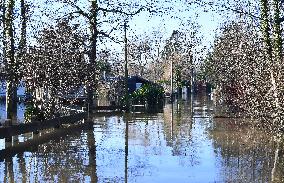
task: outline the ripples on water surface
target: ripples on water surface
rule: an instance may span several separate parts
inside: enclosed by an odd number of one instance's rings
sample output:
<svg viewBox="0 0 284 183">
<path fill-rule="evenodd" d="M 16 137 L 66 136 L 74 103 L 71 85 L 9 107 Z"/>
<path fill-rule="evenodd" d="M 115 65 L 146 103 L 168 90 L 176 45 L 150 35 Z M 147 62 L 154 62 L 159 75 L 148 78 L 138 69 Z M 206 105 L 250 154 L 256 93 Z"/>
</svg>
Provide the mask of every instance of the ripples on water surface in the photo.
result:
<svg viewBox="0 0 284 183">
<path fill-rule="evenodd" d="M 170 183 L 189 182 L 271 182 L 271 178 L 277 182 L 283 181 L 283 144 L 270 134 L 245 126 L 238 125 L 239 121 L 230 119 L 210 119 L 210 105 L 205 98 L 197 98 L 194 104 L 194 117 L 192 119 L 190 103 L 183 102 L 165 106 L 164 113 L 152 114 L 131 114 L 106 118 L 93 118 L 94 125 L 83 130 L 79 128 L 58 138 L 49 141 L 36 147 L 30 148 L 25 152 L 15 155 L 6 154 L 5 159 L 0 161 L 0 182 L 139 182 L 144 183 L 153 182 Z M 39 132 L 38 136 L 31 133 L 12 138 L 16 143 L 34 139 L 53 130 Z M 6 148 L 2 145 L 4 140 L 0 140 L 1 148 Z"/>
</svg>

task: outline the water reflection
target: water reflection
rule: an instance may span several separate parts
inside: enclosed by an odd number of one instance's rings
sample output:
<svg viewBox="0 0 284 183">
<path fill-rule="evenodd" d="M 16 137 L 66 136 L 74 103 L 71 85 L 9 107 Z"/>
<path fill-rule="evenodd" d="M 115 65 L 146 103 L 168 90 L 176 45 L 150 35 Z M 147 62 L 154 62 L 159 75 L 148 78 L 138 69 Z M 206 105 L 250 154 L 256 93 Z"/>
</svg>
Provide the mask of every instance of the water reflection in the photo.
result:
<svg viewBox="0 0 284 183">
<path fill-rule="evenodd" d="M 283 138 L 267 132 L 247 126 L 248 121 L 225 119 L 212 119 L 211 114 L 213 105 L 207 96 L 194 96 L 193 101 L 179 101 L 173 104 L 165 105 L 163 113 L 150 114 L 132 113 L 121 116 L 116 116 L 105 118 L 99 118 L 93 117 L 93 125 L 82 124 L 76 128 L 68 131 L 62 129 L 42 131 L 38 134 L 27 134 L 17 137 L 18 141 L 5 149 L 32 141 L 36 148 L 31 149 L 25 146 L 14 156 L 12 152 L 0 160 L 0 182 L 142 182 L 225 182 L 279 182 L 284 181 L 283 158 Z M 50 140 L 41 139 L 48 134 L 55 137 Z"/>
<path fill-rule="evenodd" d="M 238 182 L 242 181 L 249 182 L 270 182 L 273 180 L 276 182 L 280 182 L 284 181 L 283 176 L 284 176 L 283 161 L 283 138 L 274 136 L 274 134 L 268 133 L 251 127 L 240 125 L 246 123 L 243 120 L 215 119 L 213 128 L 209 130 L 210 137 L 213 141 L 216 157 L 218 157 L 221 169 L 223 180 L 230 180 L 234 182 Z M 275 170 L 273 174 L 273 169 Z"/>
</svg>

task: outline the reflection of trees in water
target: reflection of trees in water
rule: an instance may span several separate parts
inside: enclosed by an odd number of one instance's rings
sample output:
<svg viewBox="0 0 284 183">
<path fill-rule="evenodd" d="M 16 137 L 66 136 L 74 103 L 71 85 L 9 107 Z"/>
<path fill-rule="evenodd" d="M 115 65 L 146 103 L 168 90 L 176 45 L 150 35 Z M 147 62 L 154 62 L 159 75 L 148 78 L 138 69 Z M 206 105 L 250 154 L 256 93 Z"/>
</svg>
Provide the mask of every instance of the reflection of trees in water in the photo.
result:
<svg viewBox="0 0 284 183">
<path fill-rule="evenodd" d="M 13 170 L 14 166 L 13 167 L 13 162 L 12 158 L 10 158 L 6 160 L 5 163 L 5 170 L 4 170 L 6 175 L 4 179 L 4 182 L 13 182 L 14 180 L 14 174 Z"/>
<path fill-rule="evenodd" d="M 179 157 L 181 165 L 186 166 L 193 166 L 199 164 L 198 158 L 199 159 L 197 151 L 200 144 L 198 140 L 194 139 L 193 132 L 192 134 L 193 123 L 191 111 L 191 106 L 190 102 L 183 102 L 181 101 L 172 105 L 166 105 L 164 109 L 164 123 L 165 137 L 168 146 L 172 147 L 172 155 Z"/>
<path fill-rule="evenodd" d="M 5 172 L 4 177 L 1 177 L 0 182 L 7 180 L 7 182 L 24 182 L 28 181 L 33 182 L 38 182 L 42 181 L 47 182 L 59 181 L 59 180 L 64 182 L 84 180 L 87 176 L 94 180 L 94 176 L 91 174 L 95 172 L 95 165 L 90 163 L 94 162 L 93 157 L 89 156 L 89 151 L 95 148 L 88 148 L 88 140 L 89 142 L 91 137 L 87 138 L 87 133 L 77 134 L 73 134 L 70 136 L 56 140 L 52 140 L 48 143 L 38 146 L 37 152 L 32 153 L 28 152 L 15 156 L 12 161 L 6 160 L 3 162 L 5 165 L 5 169 L 10 170 Z M 93 140 L 91 143 L 95 142 Z"/>
<path fill-rule="evenodd" d="M 155 119 L 153 116 L 146 119 L 140 122 L 137 120 L 132 120 L 136 123 L 130 123 L 129 128 L 129 153 L 128 160 L 129 164 L 128 169 L 130 182 L 135 182 L 139 177 L 150 176 L 154 176 L 158 171 L 158 167 L 154 166 L 151 158 L 161 156 L 165 153 L 165 138 L 163 132 L 163 126 L 162 119 L 159 117 L 157 115 Z"/>
<path fill-rule="evenodd" d="M 214 126 L 209 133 L 212 139 L 216 154 L 221 164 L 223 174 L 221 175 L 224 179 L 225 182 L 230 181 L 255 182 L 271 182 L 272 176 L 272 171 L 274 166 L 275 171 L 273 179 L 277 182 L 284 181 L 283 174 L 284 176 L 283 161 L 283 146 L 278 145 L 273 134 L 267 133 L 259 129 L 255 129 L 247 126 L 242 126 L 237 124 L 244 124 L 245 121 L 225 119 L 214 119 Z M 276 159 L 275 156 L 276 152 L 280 153 Z M 283 137 L 281 141 L 283 142 Z"/>
<path fill-rule="evenodd" d="M 128 174 L 128 182 L 135 182 L 140 179 L 139 178 L 139 177 L 152 176 L 157 172 L 158 172 L 158 168 L 151 165 L 151 161 L 149 157 L 150 156 L 145 155 L 144 157 L 140 156 L 136 156 L 132 154 L 131 153 L 128 157 L 128 166 L 127 170 Z"/>
<path fill-rule="evenodd" d="M 81 134 L 80 138 L 73 136 L 68 137 L 68 140 L 62 138 L 59 142 L 60 143 L 51 141 L 50 143 L 41 146 L 38 151 L 38 155 L 39 160 L 41 159 L 42 166 L 37 166 L 42 168 L 41 172 L 43 177 L 46 178 L 46 181 L 50 181 L 55 179 L 62 180 L 70 181 L 70 180 L 74 181 L 83 179 L 85 172 L 87 172 L 87 166 L 90 162 L 90 157 L 87 156 L 89 151 L 87 134 L 85 133 Z"/>
<path fill-rule="evenodd" d="M 131 115 L 125 116 L 124 121 L 128 121 L 128 129 L 125 138 L 127 149 L 127 162 L 127 176 L 128 182 L 136 182 L 139 177 L 148 176 L 153 176 L 154 173 L 158 171 L 156 169 L 151 163 L 150 157 L 154 155 L 161 155 L 162 151 L 160 142 L 162 138 L 161 128 L 161 124 L 159 118 L 157 114 L 144 115 L 137 115 L 133 114 Z"/>
<path fill-rule="evenodd" d="M 108 118 L 102 119 L 98 121 L 99 125 L 96 123 L 94 132 L 97 146 L 96 147 L 96 152 L 97 172 L 100 182 L 124 182 L 124 174 L 123 176 L 124 168 L 124 137 L 125 123 L 118 117 Z"/>
<path fill-rule="evenodd" d="M 96 148 L 96 152 L 97 172 L 100 182 L 126 182 L 125 176 L 127 176 L 129 182 L 134 182 L 140 176 L 148 174 L 153 171 L 150 161 L 144 150 L 146 149 L 148 143 L 142 142 L 144 140 L 148 138 L 145 138 L 148 128 L 144 128 L 148 122 L 142 121 L 138 122 L 138 119 L 144 119 L 144 117 L 140 115 L 130 115 L 125 118 L 117 118 L 119 117 L 108 118 L 100 122 L 100 126 L 96 125 L 94 133 L 97 144 Z M 139 145 L 139 150 L 141 149 L 143 156 L 135 155 L 132 152 L 137 148 L 132 148 L 137 146 L 137 142 L 141 143 L 141 147 Z M 126 120 L 129 120 L 128 131 L 128 136 L 126 136 Z M 125 145 L 127 145 L 128 149 L 128 154 L 125 153 L 127 149 Z M 125 162 L 127 164 L 125 167 Z"/>
</svg>

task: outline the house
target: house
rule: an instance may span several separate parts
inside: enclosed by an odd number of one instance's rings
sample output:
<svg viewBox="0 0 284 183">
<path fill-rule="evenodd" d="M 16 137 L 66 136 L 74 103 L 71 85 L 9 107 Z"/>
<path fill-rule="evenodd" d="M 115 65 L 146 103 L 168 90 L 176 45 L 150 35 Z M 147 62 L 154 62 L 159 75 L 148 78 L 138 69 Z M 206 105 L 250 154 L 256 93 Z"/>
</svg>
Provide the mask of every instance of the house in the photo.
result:
<svg viewBox="0 0 284 183">
<path fill-rule="evenodd" d="M 131 93 L 132 93 L 140 88 L 141 88 L 142 85 L 147 84 L 149 84 L 158 85 L 154 83 L 141 77 L 137 76 L 131 76 L 129 77 L 128 78 L 128 92 Z M 115 82 L 121 81 L 119 82 L 124 82 L 124 78 L 122 77 L 106 77 L 104 82 L 109 84 L 110 86 L 112 82 L 117 81 Z"/>
<path fill-rule="evenodd" d="M 128 78 L 128 89 L 129 93 L 132 93 L 140 88 L 141 88 L 142 85 L 147 84 L 152 84 L 156 85 L 156 84 L 152 82 L 138 76 L 132 76 Z"/>
</svg>

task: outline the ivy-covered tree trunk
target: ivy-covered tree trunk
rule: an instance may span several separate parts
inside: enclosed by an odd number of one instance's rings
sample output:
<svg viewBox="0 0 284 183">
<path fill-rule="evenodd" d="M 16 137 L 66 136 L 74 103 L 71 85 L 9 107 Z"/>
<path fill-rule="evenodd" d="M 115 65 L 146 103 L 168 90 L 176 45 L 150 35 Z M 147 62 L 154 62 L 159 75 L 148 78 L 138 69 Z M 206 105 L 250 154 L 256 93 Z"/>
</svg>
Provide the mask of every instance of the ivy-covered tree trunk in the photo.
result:
<svg viewBox="0 0 284 183">
<path fill-rule="evenodd" d="M 271 66 L 269 70 L 270 74 L 271 90 L 274 101 L 273 102 L 274 112 L 273 117 L 274 115 L 273 125 L 276 126 L 281 127 L 283 122 L 282 123 L 281 107 L 280 105 L 278 84 L 279 82 L 279 70 L 278 65 L 281 58 L 282 53 L 282 51 L 281 31 L 279 19 L 280 21 L 280 12 L 279 8 L 280 4 L 279 0 L 273 0 L 274 16 L 273 29 L 274 27 L 274 34 L 273 45 L 271 42 L 271 32 L 269 19 L 269 15 L 270 13 L 268 0 L 261 0 L 261 30 L 263 35 L 263 39 L 266 58 L 267 59 L 270 66 Z"/>
<path fill-rule="evenodd" d="M 17 69 L 18 67 L 15 58 L 14 35 L 13 24 L 13 20 L 14 18 L 13 13 L 15 5 L 15 1 L 13 0 L 7 0 L 5 4 L 5 9 L 4 30 L 4 55 L 6 70 L 6 103 L 7 119 L 12 119 L 17 113 L 17 81 L 18 83 L 17 74 Z"/>
<path fill-rule="evenodd" d="M 276 82 L 275 93 L 274 92 L 277 114 L 274 122 L 278 127 L 278 129 L 283 129 L 284 127 L 284 121 L 282 113 L 283 110 L 279 103 L 280 103 L 278 97 L 280 92 L 280 95 L 281 93 L 281 80 L 279 77 L 281 76 L 281 72 L 282 58 L 282 34 L 280 22 L 280 13 L 281 1 L 279 0 L 273 0 L 273 5 L 274 19 L 273 24 L 273 45 L 274 67 L 271 68 L 275 67 L 276 75 L 276 79 L 275 77 Z M 278 91 L 279 89 L 280 91 L 279 93 Z M 277 88 L 279 87 L 280 89 Z"/>
<path fill-rule="evenodd" d="M 274 49 L 274 53 L 275 61 L 279 62 L 280 64 L 282 57 L 282 38 L 281 36 L 282 34 L 280 22 L 280 7 L 281 3 L 280 0 L 273 0 L 274 19 L 273 30 L 273 40 L 274 46 L 273 44 Z"/>
<path fill-rule="evenodd" d="M 269 13 L 269 7 L 268 0 L 260 0 L 261 12 L 261 30 L 262 32 L 264 45 L 266 53 L 265 53 L 268 57 L 268 59 L 272 60 L 272 47 L 270 34 L 271 28 L 270 30 Z"/>
<path fill-rule="evenodd" d="M 25 51 L 26 53 L 26 49 L 27 37 L 26 39 L 27 31 L 27 16 L 26 5 L 25 0 L 21 0 L 21 6 L 20 4 L 21 14 L 21 35 L 19 48 L 20 53 L 18 54 L 20 54 L 19 58 L 21 61 L 21 63 L 23 63 L 24 55 Z"/>
</svg>

